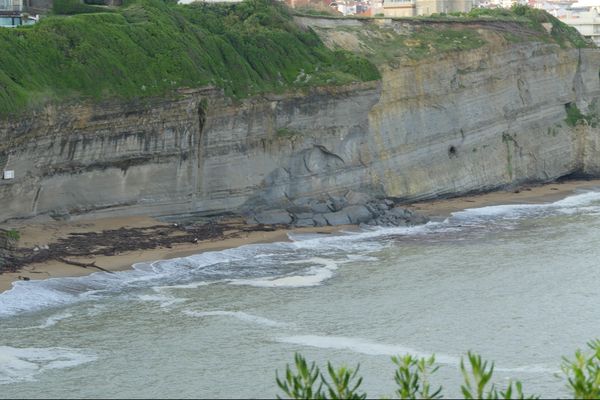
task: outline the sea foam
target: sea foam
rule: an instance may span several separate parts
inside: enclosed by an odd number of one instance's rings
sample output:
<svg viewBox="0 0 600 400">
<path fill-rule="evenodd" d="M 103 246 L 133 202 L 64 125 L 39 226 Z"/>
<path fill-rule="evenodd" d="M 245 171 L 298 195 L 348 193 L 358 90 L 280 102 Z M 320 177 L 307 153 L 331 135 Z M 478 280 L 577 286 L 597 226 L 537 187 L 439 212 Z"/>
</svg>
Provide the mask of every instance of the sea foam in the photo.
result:
<svg viewBox="0 0 600 400">
<path fill-rule="evenodd" d="M 401 345 L 393 344 L 384 344 L 371 341 L 366 339 L 336 336 L 300 335 L 298 336 L 281 337 L 276 339 L 279 342 L 326 349 L 339 349 L 348 350 L 357 353 L 369 355 L 382 355 L 389 356 L 410 354 L 417 357 L 428 357 L 432 354 Z M 458 365 L 459 361 L 458 357 L 435 353 L 436 362 L 443 364 L 447 364 Z"/>
<path fill-rule="evenodd" d="M 57 369 L 71 368 L 82 364 L 91 362 L 97 359 L 96 355 L 84 351 L 73 349 L 54 347 L 56 348 L 18 348 L 6 346 L 0 346 L 0 384 L 8 384 L 23 381 L 33 381 L 37 375 L 48 370 Z"/>
<path fill-rule="evenodd" d="M 280 287 L 295 288 L 316 286 L 333 277 L 335 271 L 338 267 L 339 262 L 333 260 L 321 258 L 310 258 L 310 259 L 298 261 L 289 261 L 285 264 L 299 264 L 314 263 L 324 265 L 321 267 L 313 266 L 306 270 L 304 274 L 298 275 L 279 277 L 266 279 L 262 278 L 258 279 L 239 279 L 231 280 L 229 284 L 238 285 L 245 285 L 257 287 Z"/>
<path fill-rule="evenodd" d="M 362 354 L 377 356 L 387 356 L 404 355 L 409 354 L 415 357 L 429 357 L 434 353 L 436 363 L 458 367 L 460 364 L 460 357 L 441 353 L 423 351 L 401 345 L 393 344 L 384 344 L 371 341 L 366 339 L 336 336 L 300 335 L 275 338 L 278 342 L 325 349 L 335 349 L 346 350 Z M 542 364 L 534 364 L 530 365 L 511 367 L 494 367 L 497 372 L 522 373 L 530 373 L 534 374 L 543 373 L 555 373 L 559 372 L 556 368 L 552 368 Z"/>
<path fill-rule="evenodd" d="M 212 311 L 203 311 L 183 310 L 183 314 L 194 317 L 204 317 L 219 316 L 232 317 L 242 321 L 256 324 L 265 326 L 272 327 L 288 328 L 293 326 L 293 324 L 290 324 L 276 321 L 266 318 L 254 315 L 239 311 L 224 311 L 220 310 Z"/>
<path fill-rule="evenodd" d="M 340 264 L 349 261 L 360 263 L 360 259 L 350 257 L 371 257 L 373 253 L 394 244 L 394 238 L 415 236 L 458 235 L 474 226 L 481 226 L 498 221 L 517 219 L 540 213 L 570 214 L 574 209 L 579 213 L 597 213 L 600 209 L 600 192 L 583 192 L 553 203 L 492 206 L 470 209 L 454 213 L 445 222 L 433 222 L 413 227 L 375 227 L 337 234 L 289 234 L 291 242 L 245 245 L 237 248 L 207 252 L 191 256 L 145 263 L 134 264 L 132 270 L 113 273 L 97 272 L 85 277 L 59 278 L 35 281 L 18 281 L 14 283 L 12 289 L 0 294 L 0 317 L 8 317 L 38 310 L 69 305 L 77 302 L 101 299 L 108 295 L 158 287 L 201 288 L 205 283 L 226 282 L 235 285 L 246 285 L 265 288 L 296 288 L 318 286 L 335 276 L 335 272 Z M 163 306 L 174 304 L 173 299 L 153 297 L 143 294 L 137 300 L 156 301 Z M 500 224 L 500 229 L 510 229 L 510 226 Z M 299 265 L 295 271 L 290 261 Z M 315 264 L 305 269 L 302 264 Z M 340 256 L 349 257 L 346 261 L 340 260 Z M 308 256 L 308 260 L 296 261 Z"/>
</svg>

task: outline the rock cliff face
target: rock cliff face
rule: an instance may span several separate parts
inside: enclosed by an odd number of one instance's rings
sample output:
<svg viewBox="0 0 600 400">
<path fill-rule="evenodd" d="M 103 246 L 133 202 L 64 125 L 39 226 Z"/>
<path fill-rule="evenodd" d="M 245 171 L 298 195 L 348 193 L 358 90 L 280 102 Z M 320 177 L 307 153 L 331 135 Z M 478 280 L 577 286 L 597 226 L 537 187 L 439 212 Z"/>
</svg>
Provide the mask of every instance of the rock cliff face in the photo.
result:
<svg viewBox="0 0 600 400">
<path fill-rule="evenodd" d="M 549 181 L 574 172 L 600 176 L 600 130 L 584 124 L 573 127 L 566 124 L 566 109 L 575 105 L 586 115 L 600 112 L 600 49 L 562 49 L 556 44 L 528 42 L 481 48 L 382 68 L 382 81 L 279 95 L 260 96 L 237 103 L 224 97 L 220 91 L 212 88 L 182 91 L 177 98 L 135 103 L 88 104 L 84 103 L 48 107 L 29 116 L 0 123 L 0 169 L 16 171 L 14 180 L 0 180 L 0 221 L 49 214 L 59 218 L 64 215 L 203 214 L 291 207 L 304 198 L 343 195 L 350 190 L 409 201 L 486 190 L 529 181 Z"/>
</svg>

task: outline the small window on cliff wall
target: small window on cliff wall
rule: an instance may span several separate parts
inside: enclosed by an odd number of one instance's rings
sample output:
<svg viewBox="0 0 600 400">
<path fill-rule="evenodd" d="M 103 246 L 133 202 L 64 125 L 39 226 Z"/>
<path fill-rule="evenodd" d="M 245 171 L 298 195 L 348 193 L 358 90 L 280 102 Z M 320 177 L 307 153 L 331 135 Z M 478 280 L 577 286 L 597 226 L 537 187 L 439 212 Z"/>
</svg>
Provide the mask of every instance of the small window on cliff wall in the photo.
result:
<svg viewBox="0 0 600 400">
<path fill-rule="evenodd" d="M 457 156 L 457 151 L 455 147 L 456 146 L 450 146 L 448 150 L 448 154 L 449 158 L 452 158 Z"/>
</svg>

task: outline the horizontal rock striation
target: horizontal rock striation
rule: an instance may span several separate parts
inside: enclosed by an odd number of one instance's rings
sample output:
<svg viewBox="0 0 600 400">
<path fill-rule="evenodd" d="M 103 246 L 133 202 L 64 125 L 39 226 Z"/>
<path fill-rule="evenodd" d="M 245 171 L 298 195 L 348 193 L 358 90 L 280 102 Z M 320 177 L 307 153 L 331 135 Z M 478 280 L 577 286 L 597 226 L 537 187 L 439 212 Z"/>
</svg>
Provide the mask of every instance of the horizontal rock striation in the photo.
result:
<svg viewBox="0 0 600 400">
<path fill-rule="evenodd" d="M 275 209 L 297 224 L 318 225 L 313 217 L 354 221 L 368 217 L 362 207 L 375 198 L 392 197 L 399 202 L 484 191 L 519 183 L 551 180 L 574 173 L 600 175 L 600 137 L 598 129 L 584 123 L 574 127 L 566 123 L 567 109 L 575 104 L 583 114 L 598 114 L 600 51 L 596 49 L 565 49 L 550 43 L 526 42 L 448 54 L 420 61 L 412 61 L 382 68 L 382 81 L 316 89 L 305 92 L 258 96 L 244 101 L 229 100 L 217 89 L 182 90 L 177 97 L 144 102 L 82 103 L 47 107 L 22 118 L 0 122 L 0 170 L 15 170 L 15 180 L 0 180 L 0 221 L 46 214 L 59 218 L 90 215 L 129 215 L 216 214 L 231 211 L 254 215 Z M 365 196 L 348 215 L 331 215 L 341 210 L 306 208 L 306 199 L 313 199 L 315 208 L 332 198 L 348 198 L 349 190 Z"/>
</svg>

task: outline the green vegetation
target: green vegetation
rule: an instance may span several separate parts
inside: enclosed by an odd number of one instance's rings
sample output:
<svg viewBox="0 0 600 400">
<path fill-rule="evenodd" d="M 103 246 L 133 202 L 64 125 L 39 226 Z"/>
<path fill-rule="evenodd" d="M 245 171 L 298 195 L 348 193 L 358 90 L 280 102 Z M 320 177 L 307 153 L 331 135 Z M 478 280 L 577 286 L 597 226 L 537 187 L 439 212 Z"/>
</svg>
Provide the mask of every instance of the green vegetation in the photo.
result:
<svg viewBox="0 0 600 400">
<path fill-rule="evenodd" d="M 547 12 L 543 10 L 533 8 L 523 5 L 514 5 L 511 9 L 495 8 L 497 9 L 481 8 L 475 8 L 466 13 L 435 14 L 422 19 L 457 21 L 475 21 L 473 20 L 516 22 L 533 31 L 524 34 L 529 37 L 532 33 L 538 32 L 540 34 L 539 38 L 546 40 L 551 39 L 563 47 L 573 47 L 577 48 L 590 47 L 594 47 L 593 43 L 588 41 L 573 27 L 569 26 Z M 524 36 L 518 32 L 507 32 L 503 35 L 510 41 L 517 41 Z M 549 37 L 545 28 L 543 27 L 542 23 L 547 23 L 551 24 L 551 29 Z"/>
<path fill-rule="evenodd" d="M 431 385 L 427 379 L 438 370 L 440 366 L 435 366 L 435 355 L 428 358 L 424 358 L 418 359 L 410 355 L 406 355 L 403 357 L 392 357 L 392 361 L 397 367 L 394 375 L 394 379 L 398 388 L 395 392 L 396 396 L 401 399 L 420 398 L 432 399 L 439 398 L 442 388 L 440 387 L 432 391 Z"/>
<path fill-rule="evenodd" d="M 359 54 L 379 65 L 397 66 L 400 60 L 422 60 L 443 53 L 471 50 L 487 45 L 496 46 L 502 43 L 502 39 L 508 43 L 537 42 L 555 43 L 563 47 L 594 47 L 593 43 L 588 43 L 575 29 L 566 25 L 546 12 L 524 6 L 516 6 L 511 9 L 474 9 L 467 13 L 436 14 L 425 17 L 395 18 L 406 23 L 400 30 L 398 26 L 377 24 L 369 20 L 359 26 L 348 26 L 338 27 L 333 30 L 329 28 L 317 29 L 322 37 L 330 37 L 328 41 Z M 358 39 L 358 43 L 346 41 L 341 32 L 348 32 Z"/>
<path fill-rule="evenodd" d="M 285 395 L 293 399 L 367 399 L 367 394 L 360 391 L 362 377 L 357 376 L 359 365 L 354 370 L 343 367 L 336 369 L 328 361 L 327 366 L 329 378 L 322 374 L 314 362 L 310 364 L 300 355 L 295 354 L 295 370 L 288 365 L 283 380 L 276 374 L 276 382 Z M 466 361 L 461 357 L 460 368 L 464 383 L 460 387 L 464 399 L 537 399 L 539 396 L 525 396 L 521 381 L 510 381 L 504 390 L 500 390 L 492 382 L 494 364 L 483 360 L 478 354 L 468 352 Z M 394 396 L 401 399 L 442 399 L 442 387 L 433 388 L 429 379 L 439 368 L 435 363 L 435 357 L 425 358 L 417 358 L 410 355 L 391 358 L 396 367 L 394 377 L 397 387 Z M 567 380 L 567 387 L 575 399 L 600 399 L 600 339 L 587 343 L 592 354 L 586 354 L 580 350 L 576 351 L 574 361 L 564 357 L 561 368 Z"/>
<path fill-rule="evenodd" d="M 108 11 L 110 10 L 106 7 L 100 7 L 83 3 L 79 0 L 53 0 L 52 10 L 54 14 L 72 15 L 75 14 L 90 13 Z"/>
<path fill-rule="evenodd" d="M 433 54 L 455 51 L 471 50 L 484 46 L 486 42 L 478 31 L 461 26 L 456 27 L 420 25 L 414 27 L 410 34 L 398 34 L 392 27 L 379 25 L 370 23 L 360 27 L 340 27 L 335 30 L 349 32 L 360 40 L 360 48 L 354 50 L 377 65 L 389 64 L 394 66 L 398 59 L 403 58 L 415 60 L 425 59 Z M 328 35 L 327 31 L 322 34 Z"/>
<path fill-rule="evenodd" d="M 507 158 L 507 172 L 509 177 L 512 181 L 513 176 L 512 159 L 511 148 L 510 143 L 512 142 L 514 147 L 517 147 L 517 143 L 515 138 L 505 131 L 502 135 L 502 141 L 505 145 L 506 146 Z"/>
<path fill-rule="evenodd" d="M 517 6 L 512 11 L 475 9 L 469 13 L 408 19 L 415 22 L 404 34 L 368 20 L 359 28 L 336 28 L 336 33 L 351 29 L 360 42 L 359 48 L 328 49 L 315 32 L 300 27 L 293 22 L 292 11 L 276 0 L 248 0 L 235 4 L 197 3 L 185 6 L 176 4 L 171 0 L 126 0 L 122 8 L 84 4 L 76 0 L 55 0 L 54 15 L 42 19 L 38 24 L 14 29 L 0 29 L 0 117 L 18 114 L 53 101 L 119 99 L 132 99 L 176 95 L 178 88 L 212 85 L 223 89 L 226 95 L 239 99 L 261 93 L 300 90 L 319 85 L 340 85 L 353 82 L 377 80 L 381 77 L 375 65 L 396 64 L 399 57 L 418 60 L 440 53 L 476 49 L 486 44 L 486 36 L 464 23 L 475 20 L 508 21 L 516 23 L 498 31 L 511 41 L 532 40 L 554 41 L 564 46 L 580 47 L 588 45 L 578 33 L 545 12 Z M 547 20 L 552 24 L 552 35 L 548 34 L 541 24 Z M 523 32 L 512 28 L 525 27 Z"/>
<path fill-rule="evenodd" d="M 368 60 L 345 51 L 330 51 L 313 31 L 303 30 L 293 23 L 290 11 L 275 0 L 250 0 L 236 4 L 217 4 L 199 3 L 186 6 L 168 4 L 160 0 L 136 0 L 121 8 L 100 12 L 47 17 L 34 26 L 0 30 L 0 115 L 14 114 L 50 101 L 83 98 L 100 99 L 121 98 L 125 99 L 166 95 L 181 87 L 196 87 L 211 85 L 222 88 L 228 96 L 240 98 L 267 91 L 274 92 L 325 84 L 341 84 L 379 79 L 379 72 Z M 60 0 L 56 12 L 72 12 L 71 0 Z"/>
<path fill-rule="evenodd" d="M 306 6 L 298 7 L 294 9 L 294 13 L 298 15 L 317 16 L 326 16 L 326 17 L 339 15 L 337 11 L 333 10 L 333 8 L 326 6 L 318 7 L 312 4 Z"/>
<path fill-rule="evenodd" d="M 573 47 L 577 48 L 594 47 L 593 43 L 587 41 L 575 28 L 564 23 L 547 12 L 521 5 L 515 5 L 512 9 L 513 13 L 519 16 L 523 16 L 529 20 L 529 25 L 533 28 L 541 31 L 543 29 L 542 23 L 550 23 L 552 26 L 550 33 L 553 39 L 563 47 Z"/>
<path fill-rule="evenodd" d="M 276 380 L 277 384 L 286 395 L 294 399 L 341 399 L 358 400 L 367 398 L 365 393 L 358 393 L 358 389 L 362 382 L 362 378 L 357 378 L 358 366 L 355 370 L 342 367 L 336 370 L 328 361 L 327 368 L 331 382 L 322 374 L 314 362 L 309 365 L 305 359 L 299 354 L 295 354 L 295 364 L 297 372 L 293 372 L 288 364 L 283 380 L 276 373 Z M 326 386 L 326 390 L 322 389 Z"/>
<path fill-rule="evenodd" d="M 11 241 L 12 241 L 16 242 L 20 240 L 20 232 L 14 229 L 9 229 L 11 230 L 4 231 L 4 233 L 5 237 Z"/>
<path fill-rule="evenodd" d="M 588 343 L 588 347 L 592 350 L 591 356 L 584 354 L 581 350 L 577 350 L 573 361 L 563 357 L 563 362 L 561 367 L 563 372 L 567 377 L 568 386 L 571 390 L 574 398 L 579 399 L 596 399 L 600 398 L 600 340 L 597 339 Z"/>
<path fill-rule="evenodd" d="M 573 127 L 579 124 L 584 123 L 590 124 L 594 125 L 595 123 L 593 116 L 589 115 L 584 115 L 579 109 L 575 103 L 566 103 L 565 108 L 567 115 L 565 121 L 569 126 Z"/>
<path fill-rule="evenodd" d="M 276 131 L 277 136 L 284 137 L 289 137 L 294 136 L 299 134 L 300 133 L 296 131 L 288 128 L 282 127 L 284 128 L 278 128 Z"/>
</svg>

